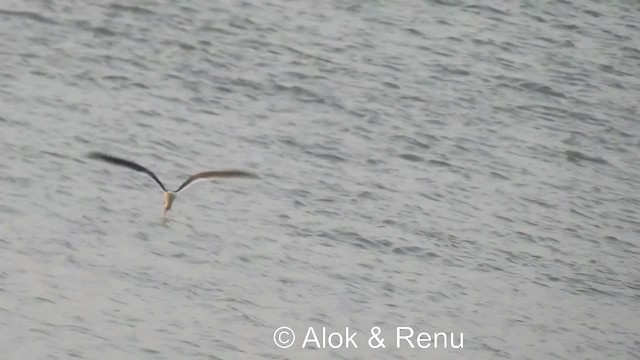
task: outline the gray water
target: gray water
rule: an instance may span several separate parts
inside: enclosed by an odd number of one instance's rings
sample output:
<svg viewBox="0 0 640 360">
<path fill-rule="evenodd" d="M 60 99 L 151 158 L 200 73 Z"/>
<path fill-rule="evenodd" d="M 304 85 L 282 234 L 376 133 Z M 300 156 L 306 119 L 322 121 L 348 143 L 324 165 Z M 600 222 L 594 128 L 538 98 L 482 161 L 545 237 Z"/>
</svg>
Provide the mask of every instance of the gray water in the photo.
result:
<svg viewBox="0 0 640 360">
<path fill-rule="evenodd" d="M 637 1 L 497 1 L 488 6 L 458 1 L 282 1 L 262 2 L 212 1 L 16 1 L 1 1 L 0 12 L 0 358 L 14 359 L 638 359 L 640 346 L 640 201 L 639 192 L 640 6 Z M 172 189 L 197 170 L 234 168 L 258 172 L 260 180 L 226 180 L 195 185 L 179 195 L 166 223 L 161 220 L 162 193 L 146 175 L 85 158 L 93 150 L 126 157 L 152 169 Z M 396 348 L 395 327 L 410 327 L 417 332 L 452 334 L 457 345 L 463 333 L 463 348 Z M 320 332 L 323 326 L 332 331 L 356 330 L 358 348 L 301 348 L 309 326 Z M 274 330 L 288 325 L 297 335 L 294 346 L 282 350 L 273 343 Z M 380 326 L 387 347 L 370 349 L 367 341 L 372 327 Z"/>
</svg>

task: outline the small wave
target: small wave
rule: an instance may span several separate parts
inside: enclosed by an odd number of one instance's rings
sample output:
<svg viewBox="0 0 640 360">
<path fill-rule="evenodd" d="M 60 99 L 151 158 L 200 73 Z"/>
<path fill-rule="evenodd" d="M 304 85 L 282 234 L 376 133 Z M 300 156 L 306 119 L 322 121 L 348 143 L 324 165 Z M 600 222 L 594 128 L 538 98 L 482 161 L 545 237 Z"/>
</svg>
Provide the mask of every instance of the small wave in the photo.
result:
<svg viewBox="0 0 640 360">
<path fill-rule="evenodd" d="M 102 77 L 103 80 L 114 81 L 128 81 L 131 79 L 125 76 L 113 75 L 108 75 Z"/>
<path fill-rule="evenodd" d="M 217 27 L 211 26 L 203 26 L 199 28 L 198 27 L 197 32 L 209 32 L 224 35 L 237 35 L 237 33 L 236 32 L 228 31 L 228 30 Z"/>
<path fill-rule="evenodd" d="M 312 91 L 301 86 L 296 85 L 290 86 L 275 83 L 275 89 L 281 91 L 288 92 L 292 93 L 297 96 L 299 101 L 311 102 L 324 103 L 327 101 L 323 97 Z"/>
<path fill-rule="evenodd" d="M 131 6 L 116 4 L 110 4 L 109 7 L 110 8 L 114 10 L 133 13 L 138 14 L 151 15 L 156 13 L 146 8 L 141 7 L 137 6 Z"/>
<path fill-rule="evenodd" d="M 472 74 L 470 72 L 460 68 L 455 68 L 454 66 L 441 64 L 442 65 L 438 66 L 444 73 L 447 73 L 452 75 L 461 76 L 468 76 Z"/>
<path fill-rule="evenodd" d="M 310 151 L 308 151 L 308 150 L 304 152 L 315 157 L 326 160 L 332 163 L 343 162 L 347 161 L 346 160 L 346 159 L 337 155 L 326 153 L 321 153 Z"/>
<path fill-rule="evenodd" d="M 568 97 L 563 93 L 555 90 L 549 86 L 535 82 L 530 81 L 526 81 L 519 84 L 518 85 L 519 88 L 528 90 L 538 92 L 543 94 L 566 99 Z"/>
<path fill-rule="evenodd" d="M 408 33 L 412 35 L 420 36 L 424 36 L 424 33 L 416 29 L 412 28 L 404 28 L 403 30 Z"/>
<path fill-rule="evenodd" d="M 445 161 L 432 159 L 427 162 L 431 165 L 442 166 L 449 167 L 453 166 L 451 164 Z"/>
<path fill-rule="evenodd" d="M 620 245 L 622 249 L 634 248 L 635 249 L 639 247 L 629 241 L 622 240 L 614 236 L 606 236 L 604 239 L 611 244 L 615 246 L 616 246 Z"/>
<path fill-rule="evenodd" d="M 424 158 L 418 155 L 409 153 L 407 153 L 403 154 L 397 155 L 401 158 L 408 161 L 415 162 L 420 162 L 424 161 Z"/>
<path fill-rule="evenodd" d="M 22 11 L 18 11 L 4 10 L 0 9 L 0 15 L 5 15 L 25 18 L 31 20 L 47 24 L 53 25 L 57 25 L 59 24 L 55 21 L 39 14 L 38 13 Z"/>
<path fill-rule="evenodd" d="M 510 14 L 504 11 L 494 7 L 486 5 L 470 5 L 465 7 L 465 9 L 470 10 L 479 10 L 480 12 L 484 12 L 483 11 L 501 15 L 510 15 Z"/>
<path fill-rule="evenodd" d="M 510 178 L 500 173 L 493 171 L 489 174 L 493 177 L 505 180 L 510 180 Z"/>
<path fill-rule="evenodd" d="M 96 27 L 92 28 L 92 30 L 95 35 L 104 36 L 114 36 L 118 35 L 118 33 L 108 28 L 99 26 L 101 27 Z"/>
<path fill-rule="evenodd" d="M 398 90 L 396 89 L 401 89 L 399 88 L 401 87 L 394 83 L 388 82 L 384 81 L 386 82 L 382 82 L 381 84 L 391 89 Z"/>
<path fill-rule="evenodd" d="M 568 150 L 563 153 L 567 156 L 566 157 L 570 162 L 579 163 L 584 160 L 585 161 L 587 161 L 599 164 L 608 164 L 608 162 L 604 159 L 600 157 L 595 157 L 584 154 L 578 151 L 576 151 Z"/>
<path fill-rule="evenodd" d="M 250 88 L 254 90 L 261 91 L 263 90 L 263 86 L 261 83 L 247 79 L 240 78 L 236 78 L 230 82 L 234 85 L 238 85 L 238 86 Z"/>
<path fill-rule="evenodd" d="M 432 259 L 441 257 L 437 253 L 433 252 L 421 247 L 417 246 L 403 246 L 399 247 L 395 247 L 392 252 L 399 255 L 410 255 L 422 257 Z"/>
</svg>

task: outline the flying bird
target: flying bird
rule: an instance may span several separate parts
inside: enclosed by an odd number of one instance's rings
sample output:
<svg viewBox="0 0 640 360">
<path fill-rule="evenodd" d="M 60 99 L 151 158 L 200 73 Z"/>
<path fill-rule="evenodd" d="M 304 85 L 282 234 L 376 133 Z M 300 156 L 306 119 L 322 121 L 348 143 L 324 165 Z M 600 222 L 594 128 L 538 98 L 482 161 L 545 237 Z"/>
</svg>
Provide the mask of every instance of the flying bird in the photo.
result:
<svg viewBox="0 0 640 360">
<path fill-rule="evenodd" d="M 259 178 L 253 173 L 237 170 L 206 171 L 194 174 L 188 178 L 174 191 L 168 191 L 163 184 L 153 172 L 142 166 L 134 162 L 125 159 L 97 152 L 90 152 L 87 156 L 92 159 L 101 160 L 116 165 L 126 167 L 133 170 L 144 173 L 151 177 L 160 187 L 163 191 L 163 217 L 166 217 L 167 212 L 171 209 L 173 203 L 178 193 L 198 181 L 211 180 L 219 178 Z"/>
</svg>

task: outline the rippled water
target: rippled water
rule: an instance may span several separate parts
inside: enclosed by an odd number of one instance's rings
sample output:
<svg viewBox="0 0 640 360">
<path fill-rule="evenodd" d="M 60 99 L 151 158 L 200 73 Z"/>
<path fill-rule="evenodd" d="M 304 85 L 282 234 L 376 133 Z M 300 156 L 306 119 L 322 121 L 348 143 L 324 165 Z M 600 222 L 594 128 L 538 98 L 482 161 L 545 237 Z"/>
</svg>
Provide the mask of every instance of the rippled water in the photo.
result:
<svg viewBox="0 0 640 360">
<path fill-rule="evenodd" d="M 3 359 L 232 359 L 236 358 L 461 359 L 638 359 L 640 331 L 639 196 L 640 7 L 636 1 L 494 2 L 491 7 L 458 1 L 334 2 L 136 1 L 61 1 L 4 1 L 0 7 L 0 132 L 0 322 Z M 91 149 L 126 157 L 151 168 L 172 189 L 197 169 L 239 168 L 259 172 L 260 181 L 232 180 L 197 185 L 180 194 L 166 223 L 161 222 L 162 194 L 146 176 L 84 158 Z M 464 349 L 395 349 L 392 333 L 396 326 L 414 327 L 415 331 L 464 333 Z M 339 330 L 347 326 L 360 333 L 359 349 L 300 349 L 302 337 L 309 326 Z M 299 336 L 291 349 L 279 349 L 273 342 L 273 331 L 289 325 Z M 374 325 L 383 328 L 387 349 L 368 349 L 365 336 Z"/>
</svg>

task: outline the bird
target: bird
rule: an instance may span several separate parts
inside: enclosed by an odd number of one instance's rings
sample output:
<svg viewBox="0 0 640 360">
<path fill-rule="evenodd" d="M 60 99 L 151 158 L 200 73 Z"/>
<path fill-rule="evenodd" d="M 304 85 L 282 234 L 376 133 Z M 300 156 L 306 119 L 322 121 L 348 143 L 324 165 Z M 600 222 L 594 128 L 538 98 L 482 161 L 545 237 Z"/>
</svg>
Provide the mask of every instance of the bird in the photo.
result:
<svg viewBox="0 0 640 360">
<path fill-rule="evenodd" d="M 228 170 L 208 171 L 200 172 L 190 176 L 174 191 L 169 191 L 152 171 L 132 161 L 99 152 L 89 152 L 87 155 L 88 158 L 104 161 L 111 164 L 120 166 L 144 173 L 153 179 L 160 187 L 163 191 L 163 218 L 167 218 L 167 213 L 171 208 L 179 192 L 184 190 L 196 182 L 208 180 L 213 180 L 219 178 L 251 178 L 256 179 L 260 176 L 250 172 L 238 170 Z"/>
</svg>

